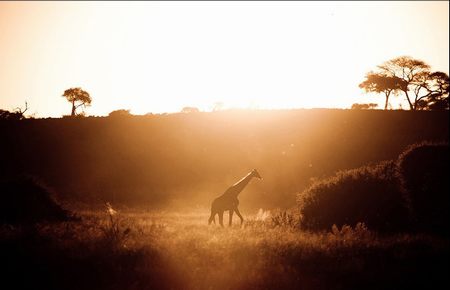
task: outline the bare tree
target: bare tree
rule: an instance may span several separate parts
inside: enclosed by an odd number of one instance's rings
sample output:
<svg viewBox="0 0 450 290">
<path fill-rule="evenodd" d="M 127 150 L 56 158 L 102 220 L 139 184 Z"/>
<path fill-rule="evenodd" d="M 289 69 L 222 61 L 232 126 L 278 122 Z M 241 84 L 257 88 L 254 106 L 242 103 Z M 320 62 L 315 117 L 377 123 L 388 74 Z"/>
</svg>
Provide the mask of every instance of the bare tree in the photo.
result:
<svg viewBox="0 0 450 290">
<path fill-rule="evenodd" d="M 16 114 L 18 119 L 20 120 L 25 118 L 24 113 L 25 115 L 25 113 L 28 109 L 28 105 L 26 101 L 25 102 L 25 108 L 23 111 L 22 108 L 18 107 L 17 106 L 14 110 L 14 114 Z"/>
</svg>

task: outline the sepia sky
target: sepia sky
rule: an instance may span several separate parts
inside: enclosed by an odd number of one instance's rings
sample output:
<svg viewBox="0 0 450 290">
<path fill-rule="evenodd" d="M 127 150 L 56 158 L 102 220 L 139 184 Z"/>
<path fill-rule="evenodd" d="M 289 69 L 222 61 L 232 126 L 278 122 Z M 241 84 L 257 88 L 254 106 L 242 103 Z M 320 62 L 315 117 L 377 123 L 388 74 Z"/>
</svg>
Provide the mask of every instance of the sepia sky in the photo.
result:
<svg viewBox="0 0 450 290">
<path fill-rule="evenodd" d="M 374 102 L 383 104 L 383 96 L 367 95 L 357 87 L 367 72 L 383 62 L 397 56 L 408 55 L 425 61 L 435 70 L 449 72 L 449 1 L 431 2 L 378 2 L 185 2 L 174 2 L 0 2 L 0 108 L 11 110 L 28 102 L 29 112 L 37 117 L 59 116 L 70 113 L 70 104 L 61 96 L 66 88 L 81 87 L 90 93 L 93 99 L 92 106 L 85 111 L 89 115 L 106 115 L 115 109 L 130 109 L 133 114 L 176 112 L 187 106 L 194 106 L 206 111 L 211 110 L 215 103 L 222 102 L 225 108 L 348 108 L 354 103 Z M 401 96 L 392 98 L 391 104 L 396 107 L 403 101 Z"/>
</svg>

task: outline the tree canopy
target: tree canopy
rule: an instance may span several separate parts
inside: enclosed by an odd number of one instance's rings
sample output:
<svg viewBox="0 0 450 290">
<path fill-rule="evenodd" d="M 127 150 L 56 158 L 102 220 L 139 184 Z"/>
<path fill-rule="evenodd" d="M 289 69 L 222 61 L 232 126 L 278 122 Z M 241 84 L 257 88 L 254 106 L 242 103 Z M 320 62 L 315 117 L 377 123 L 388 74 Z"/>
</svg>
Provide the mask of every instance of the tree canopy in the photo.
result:
<svg viewBox="0 0 450 290">
<path fill-rule="evenodd" d="M 363 89 L 367 92 L 384 93 L 385 95 L 385 104 L 384 109 L 386 110 L 388 106 L 389 100 L 391 93 L 397 94 L 398 90 L 403 90 L 406 84 L 401 78 L 395 76 L 391 76 L 381 73 L 369 72 L 366 76 L 366 80 L 361 83 L 359 87 Z"/>
<path fill-rule="evenodd" d="M 384 93 L 386 97 L 386 101 L 385 110 L 387 107 L 389 95 L 393 92 L 395 94 L 399 92 L 403 92 L 411 110 L 440 110 L 449 108 L 448 99 L 449 76 L 443 72 L 432 72 L 429 65 L 421 60 L 415 59 L 409 56 L 401 56 L 387 61 L 377 67 L 378 72 L 369 72 L 366 76 L 366 80 L 362 82 L 359 86 L 369 92 Z"/>
<path fill-rule="evenodd" d="M 71 116 L 75 116 L 76 115 L 76 111 L 80 106 L 86 107 L 90 105 L 92 101 L 92 100 L 88 92 L 85 91 L 78 87 L 76 88 L 72 88 L 65 90 L 63 95 L 62 96 L 66 98 L 72 105 Z"/>
</svg>

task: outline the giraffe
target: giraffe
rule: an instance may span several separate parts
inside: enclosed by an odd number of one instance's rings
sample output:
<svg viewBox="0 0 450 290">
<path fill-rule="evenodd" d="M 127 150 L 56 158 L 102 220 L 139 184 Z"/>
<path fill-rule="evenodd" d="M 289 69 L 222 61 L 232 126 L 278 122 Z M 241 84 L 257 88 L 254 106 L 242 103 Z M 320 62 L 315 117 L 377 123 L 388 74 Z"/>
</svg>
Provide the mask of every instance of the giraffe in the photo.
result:
<svg viewBox="0 0 450 290">
<path fill-rule="evenodd" d="M 227 189 L 222 195 L 218 197 L 212 202 L 211 209 L 211 214 L 207 224 L 210 224 L 214 221 L 215 224 L 215 215 L 218 214 L 219 218 L 219 223 L 223 228 L 223 215 L 224 211 L 229 210 L 229 226 L 233 225 L 232 224 L 232 218 L 234 211 L 238 215 L 241 221 L 241 226 L 243 222 L 243 218 L 241 214 L 238 209 L 239 202 L 238 197 L 239 193 L 243 190 L 253 177 L 260 179 L 263 179 L 259 174 L 256 169 L 254 169 L 240 180 Z"/>
</svg>

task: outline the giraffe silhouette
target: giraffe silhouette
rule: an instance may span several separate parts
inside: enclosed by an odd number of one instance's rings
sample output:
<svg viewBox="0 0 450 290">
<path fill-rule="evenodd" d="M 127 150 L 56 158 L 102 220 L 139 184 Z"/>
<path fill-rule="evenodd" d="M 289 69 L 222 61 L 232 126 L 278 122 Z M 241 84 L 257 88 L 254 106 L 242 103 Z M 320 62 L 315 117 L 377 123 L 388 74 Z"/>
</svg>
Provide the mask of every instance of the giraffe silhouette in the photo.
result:
<svg viewBox="0 0 450 290">
<path fill-rule="evenodd" d="M 241 226 L 243 222 L 243 218 L 241 214 L 238 209 L 239 202 L 238 197 L 239 193 L 244 189 L 253 177 L 260 179 L 263 179 L 259 174 L 256 169 L 254 169 L 240 180 L 227 189 L 222 195 L 213 200 L 211 207 L 211 214 L 207 224 L 215 223 L 215 215 L 218 214 L 219 218 L 219 223 L 223 228 L 223 215 L 224 211 L 229 210 L 229 226 L 233 225 L 232 224 L 232 219 L 234 211 L 238 215 L 241 221 Z"/>
</svg>

